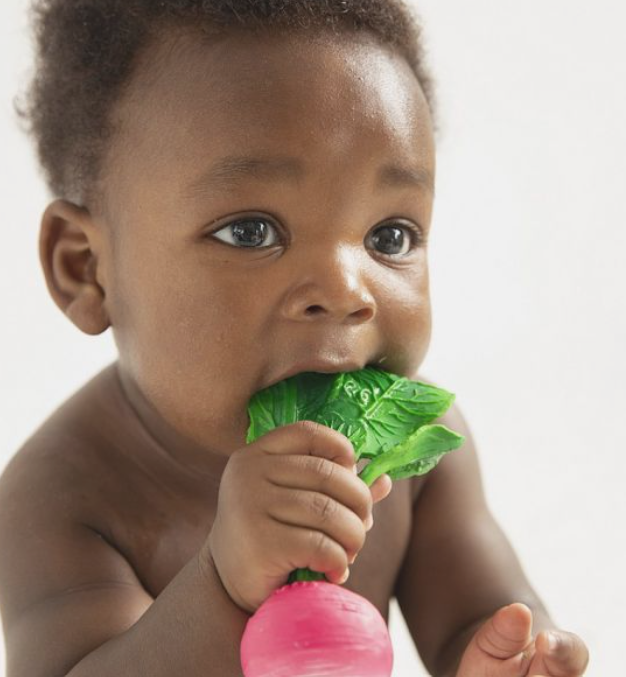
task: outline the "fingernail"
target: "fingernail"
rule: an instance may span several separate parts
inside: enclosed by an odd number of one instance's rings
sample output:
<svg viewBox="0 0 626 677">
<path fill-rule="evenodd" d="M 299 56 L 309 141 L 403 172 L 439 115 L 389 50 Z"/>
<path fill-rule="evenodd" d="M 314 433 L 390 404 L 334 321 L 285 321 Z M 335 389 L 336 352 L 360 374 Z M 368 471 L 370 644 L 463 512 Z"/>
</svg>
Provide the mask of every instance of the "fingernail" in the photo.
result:
<svg viewBox="0 0 626 677">
<path fill-rule="evenodd" d="M 367 518 L 365 522 L 365 525 L 366 531 L 370 531 L 373 526 L 373 516 L 370 514 Z"/>
<path fill-rule="evenodd" d="M 350 573 L 349 569 L 346 569 L 346 570 L 342 578 L 341 580 L 340 578 L 339 584 L 343 584 L 348 580 Z"/>
<path fill-rule="evenodd" d="M 355 464 L 352 469 L 354 474 L 358 474 L 357 465 Z"/>
<path fill-rule="evenodd" d="M 353 564 L 355 561 L 358 555 L 358 553 L 357 553 L 352 556 L 353 557 L 349 560 L 349 564 Z"/>
<path fill-rule="evenodd" d="M 558 647 L 560 642 L 560 638 L 556 633 L 552 632 L 548 632 L 546 635 L 548 647 L 548 652 L 552 652 L 556 651 Z"/>
</svg>

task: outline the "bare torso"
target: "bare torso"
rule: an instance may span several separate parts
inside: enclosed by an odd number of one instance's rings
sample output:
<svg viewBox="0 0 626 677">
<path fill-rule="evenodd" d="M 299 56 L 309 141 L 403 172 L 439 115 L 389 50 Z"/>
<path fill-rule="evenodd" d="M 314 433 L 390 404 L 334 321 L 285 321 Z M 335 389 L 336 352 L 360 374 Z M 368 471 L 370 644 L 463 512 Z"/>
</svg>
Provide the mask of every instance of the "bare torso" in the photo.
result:
<svg viewBox="0 0 626 677">
<path fill-rule="evenodd" d="M 210 531 L 216 513 L 220 473 L 226 458 L 216 463 L 215 472 L 199 477 L 184 468 L 154 439 L 128 401 L 118 379 L 114 363 L 105 368 L 63 404 L 39 429 L 17 455 L 27 473 L 29 464 L 52 452 L 60 461 L 58 478 L 50 477 L 50 487 L 64 492 L 66 510 L 61 518 L 77 521 L 95 531 L 124 556 L 147 592 L 155 599 L 202 545 Z M 390 495 L 374 506 L 374 525 L 351 571 L 346 587 L 369 599 L 388 621 L 388 607 L 410 538 L 412 505 L 422 485 L 421 477 L 396 482 Z"/>
</svg>

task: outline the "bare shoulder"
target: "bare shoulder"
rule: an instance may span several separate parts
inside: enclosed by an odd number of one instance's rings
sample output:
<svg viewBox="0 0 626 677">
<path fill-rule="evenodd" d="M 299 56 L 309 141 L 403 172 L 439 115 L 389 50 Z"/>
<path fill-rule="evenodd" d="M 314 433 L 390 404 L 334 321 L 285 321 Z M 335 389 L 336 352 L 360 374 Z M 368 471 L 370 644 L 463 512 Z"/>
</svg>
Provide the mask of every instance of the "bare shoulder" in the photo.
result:
<svg viewBox="0 0 626 677">
<path fill-rule="evenodd" d="M 89 572 L 81 563 L 83 547 L 89 541 L 106 541 L 101 532 L 106 530 L 94 526 L 106 524 L 106 517 L 101 514 L 93 498 L 94 484 L 89 481 L 91 476 L 84 467 L 89 463 L 72 451 L 58 446 L 51 439 L 47 448 L 33 442 L 21 448 L 5 469 L 0 479 L 0 547 L 4 554 L 0 563 L 0 604 L 4 620 L 16 616 L 39 600 L 57 591 L 58 577 L 42 577 L 41 563 L 46 562 L 51 569 L 55 568 L 74 585 L 85 584 L 94 572 Z M 69 572 L 75 565 L 75 573 Z"/>
<path fill-rule="evenodd" d="M 101 514 L 103 505 L 96 487 L 101 486 L 106 475 L 110 475 L 123 460 L 116 440 L 119 416 L 115 410 L 115 400 L 109 396 L 111 367 L 107 367 L 91 379 L 56 409 L 26 441 L 9 462 L 0 477 L 0 512 L 7 508 L 14 512 L 18 509 L 35 512 L 42 511 L 66 520 L 86 523 L 95 528 L 106 523 Z"/>
<path fill-rule="evenodd" d="M 3 557 L 0 566 L 0 601 L 6 614 L 25 606 L 33 600 L 45 595 L 46 584 L 54 587 L 56 580 L 35 580 L 26 588 L 11 585 L 12 576 L 23 577 L 28 553 L 36 560 L 47 557 L 68 569 L 69 562 L 80 562 L 81 545 L 87 540 L 113 541 L 112 526 L 115 522 L 110 487 L 123 485 L 128 473 L 120 471 L 124 458 L 117 451 L 107 430 L 115 419 L 111 411 L 103 411 L 114 406 L 105 392 L 107 379 L 105 372 L 100 372 L 53 412 L 14 455 L 0 476 L 0 546 L 4 552 L 22 552 L 21 558 L 14 559 Z M 44 538 L 42 534 L 55 534 L 57 538 Z M 16 572 L 7 571 L 12 566 L 17 568 Z"/>
<path fill-rule="evenodd" d="M 0 545 L 3 555 L 0 559 L 0 609 L 4 623 L 9 674 L 43 674 L 42 665 L 46 663 L 51 674 L 63 674 L 73 663 L 113 632 L 120 632 L 134 623 L 152 601 L 137 578 L 133 569 L 107 537 L 107 501 L 100 491 L 103 474 L 111 472 L 94 429 L 104 421 L 97 400 L 99 383 L 88 383 L 50 416 L 14 455 L 0 477 Z M 47 646 L 40 652 L 32 652 L 32 644 L 36 638 L 49 635 L 53 628 L 59 640 L 55 646 Z"/>
</svg>

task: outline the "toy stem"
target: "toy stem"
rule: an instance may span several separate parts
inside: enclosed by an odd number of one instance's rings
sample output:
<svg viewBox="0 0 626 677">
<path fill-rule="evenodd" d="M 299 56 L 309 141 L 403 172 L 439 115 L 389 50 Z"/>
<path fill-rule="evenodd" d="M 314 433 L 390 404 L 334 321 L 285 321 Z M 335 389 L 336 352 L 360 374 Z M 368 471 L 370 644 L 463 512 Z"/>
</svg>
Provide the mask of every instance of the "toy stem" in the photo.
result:
<svg viewBox="0 0 626 677">
<path fill-rule="evenodd" d="M 372 459 L 362 470 L 358 476 L 363 480 L 368 487 L 372 485 L 378 478 L 390 469 L 386 467 L 381 463 L 376 463 L 376 459 Z"/>
<path fill-rule="evenodd" d="M 301 568 L 293 571 L 290 575 L 288 580 L 288 584 L 300 581 L 310 581 L 327 580 L 324 574 L 317 572 L 311 570 L 307 568 Z"/>
</svg>

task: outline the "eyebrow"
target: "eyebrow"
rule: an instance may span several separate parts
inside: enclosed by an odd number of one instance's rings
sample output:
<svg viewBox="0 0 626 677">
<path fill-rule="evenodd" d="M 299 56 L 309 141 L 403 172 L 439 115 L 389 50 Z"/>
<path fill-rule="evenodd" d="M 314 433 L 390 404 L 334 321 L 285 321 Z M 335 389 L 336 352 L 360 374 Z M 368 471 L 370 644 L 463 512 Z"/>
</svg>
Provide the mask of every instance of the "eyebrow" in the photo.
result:
<svg viewBox="0 0 626 677">
<path fill-rule="evenodd" d="M 285 181 L 296 183 L 306 176 L 305 167 L 299 158 L 288 156 L 262 156 L 234 155 L 224 157 L 215 162 L 210 168 L 185 187 L 184 194 L 191 197 L 197 193 L 208 189 L 217 190 L 229 190 L 245 179 L 253 179 L 269 182 Z M 434 195 L 434 178 L 431 172 L 424 167 L 399 165 L 388 163 L 379 168 L 377 182 L 380 187 L 421 188 Z"/>
</svg>

